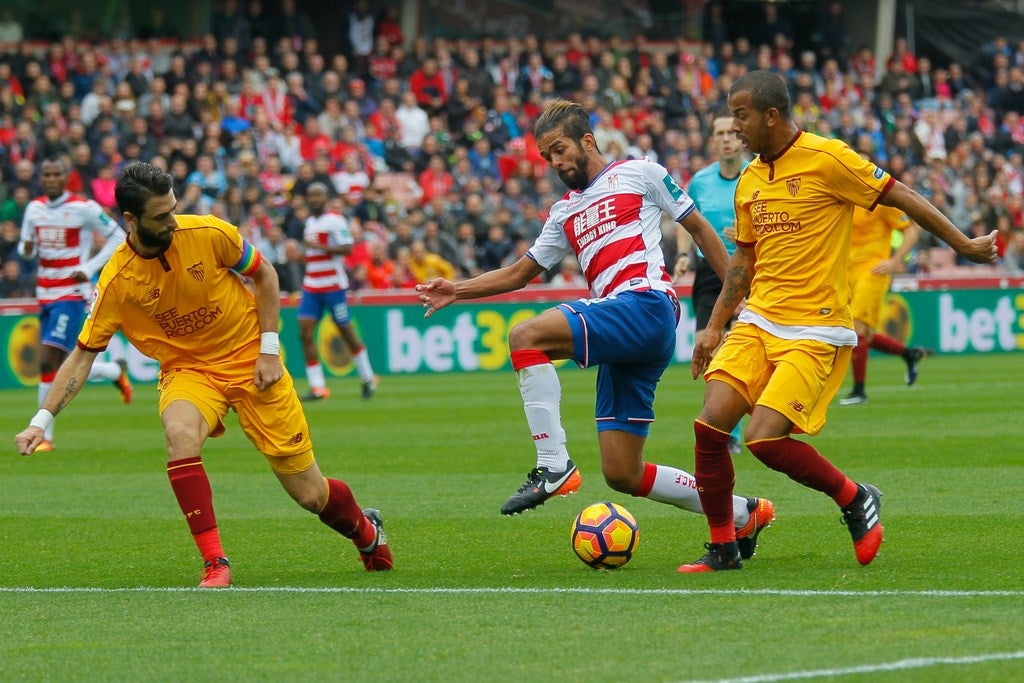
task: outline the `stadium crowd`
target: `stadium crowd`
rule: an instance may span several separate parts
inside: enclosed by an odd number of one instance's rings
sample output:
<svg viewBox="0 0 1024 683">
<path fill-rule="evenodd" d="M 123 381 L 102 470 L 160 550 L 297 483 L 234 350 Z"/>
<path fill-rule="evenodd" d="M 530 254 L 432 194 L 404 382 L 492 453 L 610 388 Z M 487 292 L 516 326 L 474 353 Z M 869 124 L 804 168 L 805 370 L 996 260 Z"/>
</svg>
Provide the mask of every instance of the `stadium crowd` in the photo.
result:
<svg viewBox="0 0 1024 683">
<path fill-rule="evenodd" d="M 173 174 L 180 213 L 214 214 L 238 226 L 277 268 L 283 291 L 298 291 L 303 268 L 302 230 L 309 212 L 304 189 L 318 180 L 332 189 L 332 208 L 349 217 L 356 246 L 346 260 L 353 289 L 406 288 L 435 277 L 466 277 L 510 263 L 522 255 L 541 229 L 548 208 L 565 190 L 537 152 L 530 128 L 545 102 L 554 97 L 574 98 L 594 113 L 592 123 L 601 151 L 610 159 L 647 156 L 664 165 L 682 186 L 706 163 L 710 123 L 735 77 L 752 68 L 772 68 L 785 76 L 791 88 L 794 119 L 806 130 L 842 139 L 931 200 L 969 235 L 999 229 L 999 266 L 957 264 L 949 247 L 924 240 L 906 267 L 911 274 L 1024 273 L 1024 49 L 999 37 L 981 49 L 974 64 L 933 65 L 929 57 L 912 54 L 902 38 L 884 58 L 851 44 L 839 2 L 832 2 L 814 33 L 813 48 L 795 51 L 795 30 L 767 3 L 765 19 L 740 36 L 725 25 L 719 5 L 709 4 L 702 42 L 651 43 L 641 34 L 628 39 L 575 33 L 550 44 L 534 36 L 447 40 L 405 36 L 393 9 L 377 15 L 361 0 L 344 20 L 345 51 L 324 55 L 312 21 L 287 0 L 278 15 L 269 15 L 262 2 L 217 2 L 210 33 L 191 43 L 164 36 L 87 41 L 68 36 L 52 44 L 23 40 L 17 22 L 5 16 L 0 33 L 0 297 L 33 297 L 34 264 L 16 253 L 22 216 L 29 199 L 41 195 L 38 174 L 42 160 L 64 155 L 70 168 L 68 189 L 94 199 L 117 219 L 112 183 L 123 163 L 143 158 Z M 584 286 L 576 263 L 567 263 L 544 279 L 559 286 Z M 667 262 L 675 261 L 673 230 L 666 230 Z M 877 59 L 885 59 L 881 78 L 876 78 Z"/>
</svg>

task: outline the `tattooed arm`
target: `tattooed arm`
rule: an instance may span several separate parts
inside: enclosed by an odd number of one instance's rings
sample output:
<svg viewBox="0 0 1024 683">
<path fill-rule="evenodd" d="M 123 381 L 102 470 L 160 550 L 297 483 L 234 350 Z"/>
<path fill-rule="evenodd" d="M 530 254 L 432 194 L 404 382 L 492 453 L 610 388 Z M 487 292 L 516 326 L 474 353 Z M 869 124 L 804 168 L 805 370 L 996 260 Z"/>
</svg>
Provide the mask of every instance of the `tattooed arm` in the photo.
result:
<svg viewBox="0 0 1024 683">
<path fill-rule="evenodd" d="M 93 351 L 87 351 L 76 347 L 59 368 L 49 391 L 40 408 L 40 414 L 47 410 L 51 415 L 50 419 L 71 402 L 88 379 L 89 372 L 97 354 Z M 20 454 L 30 455 L 44 438 L 44 429 L 34 424 L 39 415 L 37 413 L 37 418 L 33 418 L 33 423 L 14 438 Z"/>
<path fill-rule="evenodd" d="M 691 366 L 691 375 L 695 379 L 703 375 L 712 357 L 714 350 L 721 344 L 724 329 L 733 313 L 749 292 L 754 270 L 754 248 L 739 245 L 729 261 L 721 292 L 716 302 L 708 324 L 694 347 Z"/>
</svg>

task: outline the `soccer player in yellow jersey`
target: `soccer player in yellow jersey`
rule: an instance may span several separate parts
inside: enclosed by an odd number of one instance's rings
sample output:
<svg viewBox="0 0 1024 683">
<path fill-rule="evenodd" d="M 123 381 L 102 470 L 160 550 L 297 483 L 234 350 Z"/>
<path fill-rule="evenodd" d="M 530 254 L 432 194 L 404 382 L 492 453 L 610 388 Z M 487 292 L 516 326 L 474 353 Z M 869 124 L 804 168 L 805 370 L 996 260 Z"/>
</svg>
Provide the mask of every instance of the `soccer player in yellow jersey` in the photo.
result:
<svg viewBox="0 0 1024 683">
<path fill-rule="evenodd" d="M 877 332 L 885 297 L 890 285 L 893 273 L 902 270 L 905 258 L 917 243 L 920 231 L 900 209 L 880 205 L 872 211 L 857 206 L 854 210 L 848 278 L 852 292 L 851 309 L 858 342 L 852 353 L 851 365 L 854 382 L 851 393 L 839 401 L 840 405 L 857 405 L 867 403 L 865 385 L 869 348 L 893 355 L 900 355 L 907 364 L 906 383 L 911 386 L 917 379 L 919 361 L 931 352 L 921 347 L 908 347 L 896 339 Z M 901 231 L 904 236 L 900 245 L 894 252 L 891 247 L 893 231 Z"/>
<path fill-rule="evenodd" d="M 216 588 L 231 585 L 230 567 L 222 547 L 214 511 L 211 488 L 201 460 L 201 448 L 207 437 L 224 434 L 223 418 L 232 407 L 247 438 L 263 453 L 284 489 L 300 506 L 319 515 L 320 521 L 354 542 L 367 571 L 392 570 L 392 555 L 385 538 L 379 510 L 359 508 L 347 483 L 323 477 L 314 458 L 308 425 L 293 384 L 280 359 L 278 334 L 280 293 L 276 273 L 234 226 L 212 216 L 174 215 L 177 204 L 170 175 L 149 164 L 138 162 L 127 165 L 116 180 L 115 195 L 129 235 L 103 269 L 88 317 L 73 352 L 61 366 L 41 409 L 15 440 L 21 454 L 30 455 L 43 437 L 43 429 L 79 392 L 96 357 L 119 329 L 140 351 L 160 362 L 159 410 L 165 433 L 170 484 L 204 561 L 205 573 L 199 587 Z M 240 276 L 251 278 L 255 288 L 252 294 Z"/>
<path fill-rule="evenodd" d="M 712 538 L 703 557 L 678 569 L 682 572 L 709 572 L 743 567 L 732 521 L 733 464 L 728 449 L 729 433 L 745 412 L 752 413 L 744 435 L 747 448 L 764 464 L 829 497 L 840 507 L 860 564 L 872 562 L 884 537 L 879 515 L 881 494 L 875 486 L 853 482 L 806 442 L 792 439 L 792 432 L 818 433 L 824 425 L 826 408 L 841 384 L 852 348 L 856 343 L 847 278 L 853 207 L 894 206 L 973 262 L 992 262 L 996 257 L 995 232 L 970 240 L 921 196 L 853 152 L 846 144 L 800 131 L 791 118 L 789 97 L 784 81 L 771 71 L 757 70 L 739 77 L 729 90 L 728 105 L 733 115 L 733 129 L 746 148 L 758 155 L 744 170 L 736 189 L 737 245 L 711 318 L 693 352 L 692 375 L 707 379 L 704 406 L 695 423 L 695 477 Z M 728 318 L 745 296 L 748 304 L 714 358 Z"/>
</svg>

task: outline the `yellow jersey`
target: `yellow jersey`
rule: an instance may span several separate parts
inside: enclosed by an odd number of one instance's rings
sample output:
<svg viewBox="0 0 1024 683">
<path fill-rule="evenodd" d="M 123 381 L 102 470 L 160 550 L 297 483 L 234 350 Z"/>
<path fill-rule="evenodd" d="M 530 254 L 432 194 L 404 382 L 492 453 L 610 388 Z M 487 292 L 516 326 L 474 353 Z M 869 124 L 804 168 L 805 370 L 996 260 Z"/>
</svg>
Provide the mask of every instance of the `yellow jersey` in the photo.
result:
<svg viewBox="0 0 1024 683">
<path fill-rule="evenodd" d="M 159 361 L 162 373 L 172 369 L 234 370 L 246 365 L 251 368 L 259 352 L 260 332 L 253 295 L 239 276 L 253 274 L 260 265 L 261 257 L 251 244 L 243 240 L 236 227 L 213 216 L 179 215 L 170 247 L 159 256 L 147 258 L 138 254 L 127 241 L 119 246 L 101 272 L 89 315 L 78 338 L 78 347 L 93 352 L 104 350 L 118 329 L 142 353 Z"/>
<path fill-rule="evenodd" d="M 864 160 L 844 143 L 799 131 L 791 143 L 775 158 L 760 156 L 747 165 L 740 177 L 735 194 L 737 245 L 755 249 L 755 269 L 746 304 L 752 311 L 779 325 L 853 327 L 847 271 L 850 248 L 853 206 L 873 208 L 895 182 L 885 171 Z"/>
<path fill-rule="evenodd" d="M 857 206 L 854 210 L 850 257 L 850 268 L 855 269 L 861 265 L 870 268 L 891 257 L 892 234 L 893 230 L 904 231 L 912 224 L 909 218 L 901 209 L 885 206 L 878 206 L 872 212 Z"/>
</svg>

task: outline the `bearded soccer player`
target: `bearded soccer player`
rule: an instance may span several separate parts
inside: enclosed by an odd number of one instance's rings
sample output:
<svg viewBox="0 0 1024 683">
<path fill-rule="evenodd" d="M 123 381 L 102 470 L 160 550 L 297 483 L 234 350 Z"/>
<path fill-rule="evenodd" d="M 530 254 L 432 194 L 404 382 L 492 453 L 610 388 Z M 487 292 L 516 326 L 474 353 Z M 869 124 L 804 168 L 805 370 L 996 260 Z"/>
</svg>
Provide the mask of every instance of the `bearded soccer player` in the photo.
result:
<svg viewBox="0 0 1024 683">
<path fill-rule="evenodd" d="M 40 308 L 40 379 L 38 387 L 38 406 L 42 404 L 58 368 L 72 350 L 73 340 L 81 329 L 87 310 L 87 294 L 91 289 L 91 277 L 100 270 L 124 239 L 123 232 L 96 202 L 66 191 L 68 172 L 65 162 L 58 158 L 49 158 L 40 163 L 40 181 L 44 195 L 29 202 L 24 215 L 18 251 L 26 259 L 39 255 L 36 292 Z M 89 380 L 110 380 L 119 390 L 125 404 L 131 401 L 133 392 L 125 360 L 114 362 L 96 361 L 90 370 Z M 54 432 L 51 422 L 36 450 L 41 452 L 53 450 Z M 96 254 L 90 257 L 95 234 L 107 240 Z"/>
<path fill-rule="evenodd" d="M 518 514 L 543 504 L 551 497 L 575 492 L 583 481 L 566 448 L 566 436 L 560 420 L 560 384 L 552 360 L 571 359 L 581 368 L 598 365 L 596 412 L 602 468 L 607 484 L 615 490 L 699 513 L 703 510 L 691 475 L 676 468 L 644 461 L 643 450 L 653 417 L 654 389 L 674 354 L 679 305 L 660 250 L 662 213 L 666 212 L 691 234 L 718 272 L 723 272 L 727 255 L 719 237 L 663 166 L 643 159 L 608 163 L 598 148 L 586 110 L 577 103 L 557 99 L 548 105 L 537 121 L 535 133 L 540 152 L 570 190 L 552 206 L 547 222 L 527 254 L 511 265 L 455 284 L 439 277 L 416 287 L 427 317 L 458 300 L 484 297 L 520 289 L 568 256 L 578 258 L 593 298 L 566 303 L 516 325 L 509 334 L 508 343 L 538 461 L 522 486 L 501 506 L 502 515 Z M 772 521 L 760 499 L 733 496 L 729 515 L 746 557 L 753 554 L 759 532 Z"/>
<path fill-rule="evenodd" d="M 851 311 L 857 336 L 857 344 L 852 353 L 851 365 L 854 383 L 851 393 L 839 401 L 840 405 L 858 405 L 868 403 L 865 388 L 869 349 L 900 356 L 907 364 L 906 385 L 913 385 L 917 378 L 920 360 L 931 353 L 923 347 L 908 347 L 896 339 L 877 332 L 883 306 L 892 278 L 892 273 L 901 271 L 906 257 L 917 243 L 920 231 L 901 210 L 880 205 L 871 212 L 857 206 L 854 210 L 848 278 L 852 290 Z M 903 238 L 898 248 L 891 249 L 893 231 L 901 231 Z"/>
<path fill-rule="evenodd" d="M 232 574 L 223 549 L 215 515 L 210 484 L 202 464 L 201 449 L 206 439 L 224 434 L 224 416 L 234 408 L 245 435 L 266 458 L 284 489 L 301 507 L 318 515 L 323 523 L 353 541 L 367 571 L 391 570 L 393 562 L 379 510 L 359 508 L 347 483 L 323 477 L 317 465 L 303 408 L 279 356 L 279 290 L 276 272 L 239 233 L 237 228 L 212 216 L 177 215 L 172 176 L 149 164 L 138 162 L 127 165 L 119 175 L 114 193 L 129 233 L 102 272 L 91 312 L 78 338 L 77 347 L 61 367 L 41 409 L 15 440 L 20 453 L 31 455 L 54 416 L 76 396 L 96 356 L 119 329 L 141 352 L 160 361 L 159 410 L 165 433 L 168 454 L 167 471 L 170 483 L 205 565 L 201 588 L 228 587 Z M 241 277 L 252 278 L 254 294 L 247 288 Z"/>
<path fill-rule="evenodd" d="M 691 373 L 707 380 L 704 405 L 695 423 L 695 476 L 712 537 L 704 556 L 679 568 L 679 572 L 706 572 L 743 567 L 731 515 L 734 468 L 728 448 L 729 433 L 746 411 L 752 413 L 745 434 L 746 446 L 762 463 L 831 498 L 842 511 L 842 519 L 851 534 L 857 561 L 866 566 L 874 559 L 884 538 L 880 516 L 881 492 L 873 485 L 855 483 L 808 443 L 792 438 L 794 431 L 816 435 L 824 425 L 827 407 L 840 386 L 856 340 L 847 277 L 853 207 L 894 206 L 971 261 L 983 263 L 996 259 L 995 232 L 970 240 L 924 198 L 855 153 L 843 143 L 800 131 L 791 118 L 788 92 L 784 81 L 771 71 L 757 70 L 737 78 L 730 90 L 727 103 L 733 115 L 733 130 L 747 149 L 759 155 L 744 170 L 736 190 L 737 250 L 731 258 L 723 288 L 702 339 L 695 345 Z M 744 296 L 748 303 L 717 353 L 727 321 Z"/>
<path fill-rule="evenodd" d="M 310 211 L 304 227 L 304 244 L 306 248 L 306 265 L 298 314 L 300 336 L 306 363 L 306 373 L 311 391 L 302 400 L 323 400 L 331 395 L 327 387 L 315 340 L 315 330 L 325 311 L 329 313 L 351 355 L 362 384 L 362 399 L 373 398 L 378 382 L 372 368 L 366 348 L 351 322 L 347 295 L 348 279 L 341 256 L 351 253 L 353 240 L 347 221 L 343 216 L 327 209 L 328 194 L 326 184 L 314 181 L 307 189 L 307 201 Z"/>
</svg>

